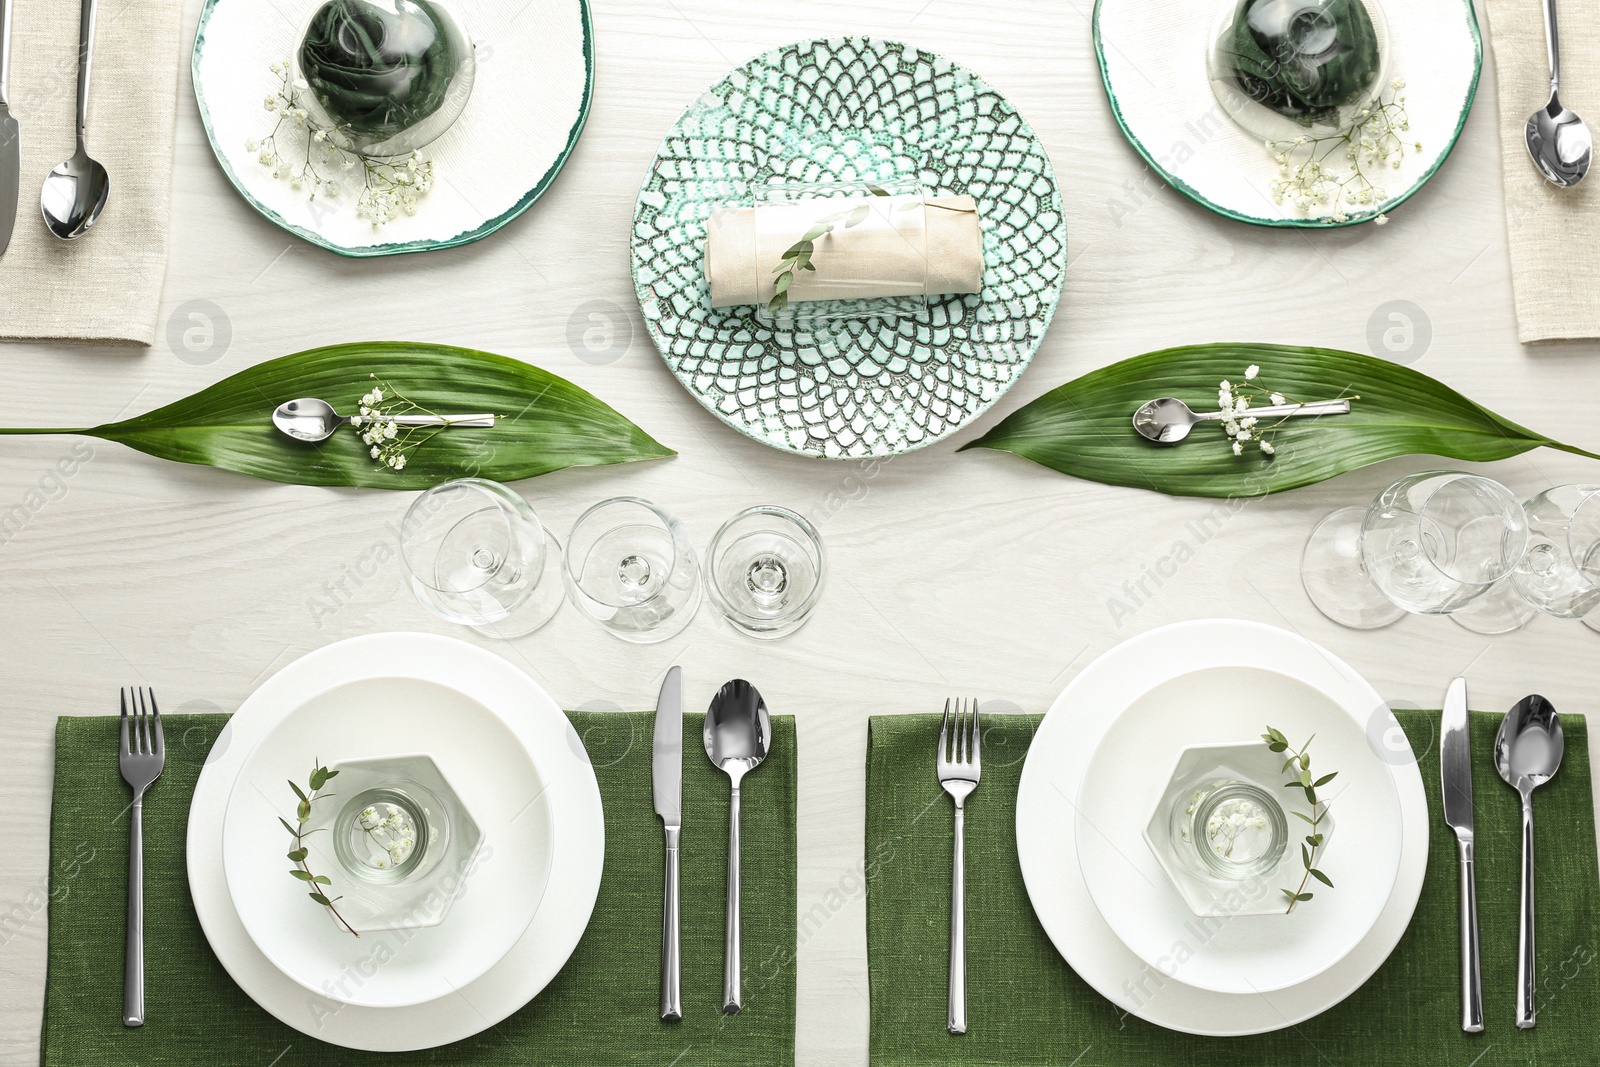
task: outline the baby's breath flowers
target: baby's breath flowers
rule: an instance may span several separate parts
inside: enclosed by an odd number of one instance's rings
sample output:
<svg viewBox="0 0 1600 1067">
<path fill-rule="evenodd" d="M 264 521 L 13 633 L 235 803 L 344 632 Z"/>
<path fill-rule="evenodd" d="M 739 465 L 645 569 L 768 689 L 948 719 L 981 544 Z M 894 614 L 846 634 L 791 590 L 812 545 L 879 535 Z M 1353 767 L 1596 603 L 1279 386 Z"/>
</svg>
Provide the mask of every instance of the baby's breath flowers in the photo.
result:
<svg viewBox="0 0 1600 1067">
<path fill-rule="evenodd" d="M 1219 410 L 1225 415 L 1221 422 L 1234 457 L 1242 456 L 1248 444 L 1254 443 L 1263 455 L 1272 457 L 1277 449 L 1268 436 L 1280 428 L 1290 415 L 1269 416 L 1265 423 L 1253 411 L 1268 407 L 1299 406 L 1307 402 L 1291 400 L 1282 393 L 1268 388 L 1259 381 L 1260 366 L 1252 364 L 1246 368 L 1243 379 L 1237 383 L 1229 380 L 1220 381 L 1217 399 Z M 1352 401 L 1360 398 L 1351 396 Z"/>
<path fill-rule="evenodd" d="M 411 454 L 448 427 L 443 425 L 421 427 L 403 426 L 395 420 L 397 416 L 420 414 L 438 417 L 437 413 L 410 400 L 388 383 L 372 375 L 375 385 L 360 398 L 358 413 L 350 418 L 350 427 L 358 433 L 372 460 L 396 471 L 404 470 Z"/>
<path fill-rule="evenodd" d="M 398 806 L 391 803 L 378 806 L 368 806 L 358 813 L 357 824 L 386 856 L 376 858 L 375 865 L 380 869 L 402 865 L 415 849 L 415 829 L 408 814 Z"/>
<path fill-rule="evenodd" d="M 1424 145 L 1410 134 L 1410 121 L 1405 109 L 1405 80 L 1396 76 L 1379 100 L 1357 112 L 1352 127 L 1323 137 L 1298 136 L 1289 140 L 1270 140 L 1263 142 L 1279 170 L 1270 187 L 1275 203 L 1291 203 L 1301 214 L 1337 223 L 1374 215 L 1375 224 L 1385 225 L 1389 218 L 1380 209 L 1390 196 L 1382 181 L 1383 170 L 1398 170 L 1408 149 L 1419 153 Z"/>
<path fill-rule="evenodd" d="M 277 88 L 265 97 L 262 105 L 275 119 L 272 130 L 263 138 L 246 140 L 246 149 L 255 154 L 256 161 L 312 201 L 322 198 L 337 199 L 357 187 L 356 213 L 377 228 L 402 215 L 416 215 L 419 199 L 431 189 L 434 179 L 432 161 L 423 159 L 420 150 L 394 158 L 370 156 L 337 144 L 339 128 L 321 125 L 305 107 L 306 81 L 294 78 L 289 60 L 275 61 L 269 67 L 278 80 Z"/>
<path fill-rule="evenodd" d="M 280 816 L 279 821 L 293 838 L 293 846 L 286 856 L 294 865 L 288 872 L 297 880 L 306 884 L 309 897 L 316 903 L 324 907 L 343 928 L 356 937 L 361 936 L 341 915 L 335 905 L 341 897 L 329 898 L 326 894 L 333 884 L 328 876 L 313 873 L 308 865 L 309 851 L 304 842 L 307 837 L 326 828 L 308 829 L 313 801 L 331 798 L 334 794 L 318 794 L 328 781 L 340 773 L 314 762 L 314 768 L 310 775 L 307 789 L 290 780 L 289 784 L 297 799 L 296 822 L 292 824 Z"/>
</svg>

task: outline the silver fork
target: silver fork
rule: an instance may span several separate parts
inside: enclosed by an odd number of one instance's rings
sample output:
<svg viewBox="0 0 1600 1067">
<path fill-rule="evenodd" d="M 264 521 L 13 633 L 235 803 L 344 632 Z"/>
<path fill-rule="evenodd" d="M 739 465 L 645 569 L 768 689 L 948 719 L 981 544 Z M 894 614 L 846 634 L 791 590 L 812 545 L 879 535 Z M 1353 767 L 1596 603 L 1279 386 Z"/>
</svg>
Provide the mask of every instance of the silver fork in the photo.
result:
<svg viewBox="0 0 1600 1067">
<path fill-rule="evenodd" d="M 139 688 L 121 690 L 119 766 L 121 775 L 135 794 L 131 806 L 131 833 L 123 1022 L 126 1027 L 142 1027 L 145 1015 L 144 996 L 142 803 L 146 791 L 163 771 L 165 754 L 164 737 L 155 693 Z"/>
<path fill-rule="evenodd" d="M 954 1035 L 967 1031 L 966 994 L 965 878 L 964 851 L 964 801 L 978 787 L 980 776 L 980 731 L 978 701 L 962 699 L 946 701 L 939 737 L 937 773 L 941 786 L 954 799 L 954 839 L 947 1030 Z M 955 711 L 954 731 L 951 730 L 952 704 Z"/>
</svg>

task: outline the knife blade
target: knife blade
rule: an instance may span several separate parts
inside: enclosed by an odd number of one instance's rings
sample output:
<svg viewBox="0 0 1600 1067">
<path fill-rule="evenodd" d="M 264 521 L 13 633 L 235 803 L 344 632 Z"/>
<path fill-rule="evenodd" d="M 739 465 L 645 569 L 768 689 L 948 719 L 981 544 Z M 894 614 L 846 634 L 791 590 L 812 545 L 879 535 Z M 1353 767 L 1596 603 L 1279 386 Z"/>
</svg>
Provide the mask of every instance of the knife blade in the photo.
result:
<svg viewBox="0 0 1600 1067">
<path fill-rule="evenodd" d="M 1473 1033 L 1483 1031 L 1483 1019 L 1474 862 L 1474 824 L 1467 684 L 1465 678 L 1458 677 L 1449 685 L 1444 702 L 1441 727 L 1441 792 L 1444 817 L 1457 839 L 1459 863 L 1462 1015 L 1462 1030 Z"/>
<path fill-rule="evenodd" d="M 661 817 L 666 841 L 663 911 L 660 1012 L 663 1021 L 681 1020 L 679 909 L 679 846 L 681 827 L 681 799 L 683 732 L 681 667 L 673 666 L 667 673 L 660 692 L 655 716 L 652 755 L 652 776 L 654 811 Z"/>
<path fill-rule="evenodd" d="M 12 10 L 11 0 L 0 0 L 0 255 L 6 251 L 13 232 L 18 202 L 20 182 L 20 132 L 18 122 L 9 112 L 8 83 Z"/>
</svg>

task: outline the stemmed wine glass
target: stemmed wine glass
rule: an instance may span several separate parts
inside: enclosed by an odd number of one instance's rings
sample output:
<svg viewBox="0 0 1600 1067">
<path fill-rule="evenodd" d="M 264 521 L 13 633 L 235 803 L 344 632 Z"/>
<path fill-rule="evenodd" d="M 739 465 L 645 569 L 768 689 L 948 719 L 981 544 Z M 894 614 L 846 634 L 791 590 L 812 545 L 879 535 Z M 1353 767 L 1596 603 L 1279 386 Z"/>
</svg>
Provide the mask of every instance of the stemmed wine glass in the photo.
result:
<svg viewBox="0 0 1600 1067">
<path fill-rule="evenodd" d="M 568 538 L 563 574 L 569 596 L 589 617 L 618 638 L 637 643 L 659 642 L 677 634 L 690 622 L 701 600 L 699 566 L 685 527 L 678 519 L 645 500 L 621 496 L 598 503 L 579 516 Z"/>
<path fill-rule="evenodd" d="M 1329 515 L 1311 532 L 1302 557 L 1302 581 L 1315 606 L 1332 620 L 1353 629 L 1373 629 L 1393 623 L 1406 612 L 1450 615 L 1472 630 L 1493 633 L 1515 628 L 1527 619 L 1526 609 L 1500 603 L 1511 584 L 1504 581 L 1521 562 L 1528 539 L 1528 521 L 1514 495 L 1497 481 L 1458 471 L 1429 471 L 1402 478 L 1381 492 L 1368 508 L 1343 508 Z M 1475 603 L 1494 590 L 1497 596 L 1475 609 Z"/>
<path fill-rule="evenodd" d="M 783 637 L 802 627 L 819 601 L 825 581 L 826 562 L 821 536 L 810 521 L 793 511 L 773 504 L 749 508 L 728 519 L 713 538 L 706 556 L 706 584 L 713 601 L 729 623 L 752 637 L 767 639 Z"/>
<path fill-rule="evenodd" d="M 443 483 L 423 493 L 411 506 L 401 523 L 400 548 L 416 597 L 425 607 L 446 620 L 471 626 L 490 636 L 513 637 L 527 634 L 548 622 L 563 601 L 558 577 L 560 548 L 523 497 L 505 486 L 485 479 L 470 478 Z"/>
<path fill-rule="evenodd" d="M 1565 619 L 1582 618 L 1592 628 L 1600 628 L 1600 615 L 1593 612 L 1600 603 L 1600 485 L 1580 484 L 1550 488 L 1524 503 L 1530 530 L 1529 548 L 1512 578 L 1518 590 L 1533 607 L 1546 614 Z"/>
</svg>

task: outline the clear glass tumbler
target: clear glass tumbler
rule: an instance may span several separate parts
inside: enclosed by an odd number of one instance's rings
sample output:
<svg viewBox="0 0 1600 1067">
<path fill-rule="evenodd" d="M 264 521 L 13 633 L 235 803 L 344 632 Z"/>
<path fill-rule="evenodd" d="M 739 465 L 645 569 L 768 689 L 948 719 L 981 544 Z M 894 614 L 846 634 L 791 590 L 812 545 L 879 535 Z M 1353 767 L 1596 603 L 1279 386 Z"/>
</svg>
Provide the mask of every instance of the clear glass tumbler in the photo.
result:
<svg viewBox="0 0 1600 1067">
<path fill-rule="evenodd" d="M 577 519 L 568 538 L 563 573 L 567 591 L 574 604 L 614 636 L 636 643 L 652 643 L 670 638 L 686 627 L 700 604 L 701 593 L 699 567 L 686 528 L 679 520 L 645 500 L 628 496 L 598 502 Z"/>
<path fill-rule="evenodd" d="M 1523 503 L 1531 531 L 1528 549 L 1514 576 L 1514 583 L 1531 605 L 1546 614 L 1567 619 L 1586 617 L 1600 604 L 1600 485 L 1582 484 L 1553 487 Z"/>
<path fill-rule="evenodd" d="M 490 636 L 506 638 L 527 634 L 548 622 L 563 601 L 557 573 L 561 549 L 524 499 L 506 486 L 482 479 L 470 478 L 444 483 L 423 493 L 410 507 L 401 525 L 401 551 L 415 595 L 422 604 L 441 618 L 473 627 Z"/>
<path fill-rule="evenodd" d="M 805 624 L 820 599 L 825 580 L 826 562 L 820 534 L 806 518 L 788 509 L 773 505 L 752 507 L 730 518 L 719 530 L 708 548 L 706 582 L 711 598 L 728 622 L 751 636 L 764 639 L 786 636 Z"/>
</svg>

